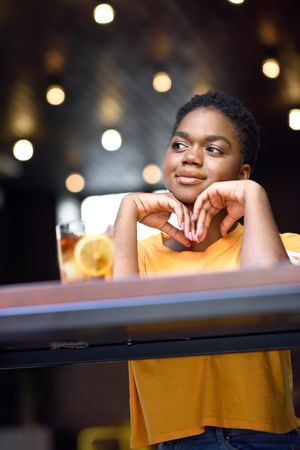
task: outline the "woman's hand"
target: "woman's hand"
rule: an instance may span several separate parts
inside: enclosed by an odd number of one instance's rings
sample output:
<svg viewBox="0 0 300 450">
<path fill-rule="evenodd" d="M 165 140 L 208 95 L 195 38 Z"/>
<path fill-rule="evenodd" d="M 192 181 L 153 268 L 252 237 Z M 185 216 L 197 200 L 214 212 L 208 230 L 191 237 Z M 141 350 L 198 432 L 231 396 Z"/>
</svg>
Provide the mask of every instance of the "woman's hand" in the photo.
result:
<svg viewBox="0 0 300 450">
<path fill-rule="evenodd" d="M 234 180 L 214 183 L 201 193 L 194 204 L 193 215 L 194 229 L 193 234 L 196 241 L 202 241 L 205 239 L 208 229 L 214 216 L 216 216 L 222 209 L 227 208 L 227 214 L 221 223 L 220 228 L 220 233 L 224 237 L 237 220 L 244 216 L 245 207 L 245 203 L 247 195 L 247 191 L 260 186 L 255 182 L 248 180 Z"/>
<path fill-rule="evenodd" d="M 137 244 L 137 222 L 156 228 L 164 232 L 185 246 L 190 248 L 192 236 L 191 229 L 192 224 L 191 217 L 191 212 L 170 193 L 132 193 L 125 196 L 122 201 L 119 209 L 114 227 L 114 240 L 115 244 L 113 270 L 113 277 L 117 278 L 139 274 Z M 180 230 L 168 222 L 169 218 L 172 213 L 176 214 Z"/>
<path fill-rule="evenodd" d="M 194 205 L 193 216 L 194 228 L 193 233 L 194 239 L 199 242 L 204 240 L 213 217 L 226 207 L 227 214 L 220 224 L 220 232 L 223 237 L 238 219 L 244 216 L 244 229 L 240 260 L 241 267 L 257 266 L 271 266 L 283 261 L 289 261 L 283 245 L 274 219 L 266 192 L 259 184 L 251 180 L 238 180 L 214 183 L 199 195 Z"/>
<path fill-rule="evenodd" d="M 180 202 L 170 193 L 135 193 L 129 195 L 130 200 L 134 202 L 137 213 L 137 221 L 150 227 L 155 228 L 167 234 L 185 246 L 190 248 L 192 236 L 192 226 L 191 213 L 187 207 Z M 168 221 L 173 212 L 177 217 L 179 229 L 174 226 L 170 223 Z"/>
</svg>

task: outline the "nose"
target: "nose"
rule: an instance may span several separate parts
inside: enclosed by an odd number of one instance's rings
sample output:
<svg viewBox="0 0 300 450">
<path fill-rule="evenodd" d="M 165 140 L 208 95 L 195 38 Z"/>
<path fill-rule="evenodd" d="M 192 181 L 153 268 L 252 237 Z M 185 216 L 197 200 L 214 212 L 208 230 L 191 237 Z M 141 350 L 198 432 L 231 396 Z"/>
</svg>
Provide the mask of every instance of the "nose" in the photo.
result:
<svg viewBox="0 0 300 450">
<path fill-rule="evenodd" d="M 182 163 L 185 164 L 191 164 L 203 166 L 203 150 L 197 146 L 196 145 L 190 147 L 184 152 L 183 157 Z"/>
</svg>

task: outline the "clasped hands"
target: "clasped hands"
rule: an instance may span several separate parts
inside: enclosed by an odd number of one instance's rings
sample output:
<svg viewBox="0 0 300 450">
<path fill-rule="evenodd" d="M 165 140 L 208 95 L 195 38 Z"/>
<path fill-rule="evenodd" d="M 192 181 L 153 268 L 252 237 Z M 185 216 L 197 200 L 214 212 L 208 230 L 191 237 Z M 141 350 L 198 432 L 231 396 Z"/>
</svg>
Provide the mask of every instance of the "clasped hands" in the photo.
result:
<svg viewBox="0 0 300 450">
<path fill-rule="evenodd" d="M 233 181 L 225 181 L 213 183 L 198 196 L 194 204 L 188 207 L 175 198 L 172 193 L 138 193 L 130 194 L 129 197 L 133 200 L 136 207 L 137 217 L 137 221 L 150 227 L 158 229 L 173 238 L 187 247 L 191 246 L 191 241 L 200 242 L 204 240 L 213 219 L 220 211 L 226 208 L 227 213 L 220 224 L 220 235 L 224 237 L 238 219 L 244 216 L 245 205 L 248 191 L 261 187 L 255 182 L 248 180 L 235 180 Z M 168 221 L 172 212 L 177 216 L 178 228 L 169 223 Z"/>
</svg>

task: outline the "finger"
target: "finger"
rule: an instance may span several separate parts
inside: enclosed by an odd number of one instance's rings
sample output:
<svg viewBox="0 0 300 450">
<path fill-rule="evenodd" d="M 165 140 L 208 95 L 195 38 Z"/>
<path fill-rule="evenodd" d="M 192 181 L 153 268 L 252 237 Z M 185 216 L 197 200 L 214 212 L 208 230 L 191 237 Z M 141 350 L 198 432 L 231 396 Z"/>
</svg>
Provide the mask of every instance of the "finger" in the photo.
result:
<svg viewBox="0 0 300 450">
<path fill-rule="evenodd" d="M 196 228 L 197 224 L 196 221 L 193 220 L 192 216 L 192 212 L 190 212 L 191 224 L 192 233 L 193 241 L 199 242 L 198 241 L 196 234 Z"/>
<path fill-rule="evenodd" d="M 178 224 L 180 229 L 183 230 L 184 234 L 188 240 L 191 238 L 191 214 L 189 210 L 184 205 L 179 202 L 174 203 L 174 211 L 177 217 Z"/>
<path fill-rule="evenodd" d="M 186 237 L 191 241 L 193 240 L 192 226 L 191 213 L 188 208 L 184 207 L 183 212 L 184 210 L 184 232 Z"/>
<path fill-rule="evenodd" d="M 186 237 L 183 231 L 179 230 L 171 224 L 168 221 L 161 229 L 161 230 L 180 243 L 187 247 L 189 247 L 191 246 L 191 242 Z"/>
<path fill-rule="evenodd" d="M 177 201 L 173 201 L 175 202 L 172 202 L 173 208 L 174 213 L 176 214 L 178 226 L 180 230 L 184 230 L 185 228 L 185 219 L 184 206 L 178 202 Z"/>
<path fill-rule="evenodd" d="M 225 207 L 225 198 L 222 198 L 222 195 L 220 194 L 219 187 L 221 183 L 215 183 L 208 187 L 197 199 L 194 206 L 193 215 L 193 219 L 197 220 L 199 216 L 202 209 L 208 205 L 218 211 Z"/>
<path fill-rule="evenodd" d="M 236 222 L 236 220 L 228 214 L 223 220 L 220 226 L 220 230 L 221 234 L 223 237 L 227 235 L 228 232 L 231 228 Z"/>
<path fill-rule="evenodd" d="M 207 211 L 204 222 L 203 223 L 203 228 L 201 237 L 201 241 L 205 239 L 209 228 L 211 224 L 213 218 L 215 214 L 215 213 L 214 209 L 209 209 L 211 210 Z"/>
<path fill-rule="evenodd" d="M 200 239 L 202 235 L 203 230 L 203 226 L 205 219 L 206 215 L 206 211 L 203 207 L 204 204 L 209 198 L 206 192 L 204 192 L 197 198 L 195 203 L 194 206 L 192 214 L 193 233 L 194 239 L 195 241 L 200 242 Z"/>
<path fill-rule="evenodd" d="M 207 215 L 207 211 L 205 208 L 201 208 L 203 209 L 200 212 L 199 217 L 197 221 L 196 232 L 196 238 L 198 242 L 201 242 L 204 238 L 206 234 L 205 230 L 204 229 L 204 225 L 206 222 Z"/>
<path fill-rule="evenodd" d="M 208 205 L 204 205 L 204 206 L 200 214 L 199 220 L 197 226 L 198 224 L 197 231 L 197 236 L 200 242 L 204 240 L 206 236 L 212 220 L 215 214 L 215 212 L 214 208 Z"/>
<path fill-rule="evenodd" d="M 204 191 L 203 193 L 199 195 L 195 202 L 193 209 L 192 219 L 196 222 L 198 219 L 201 211 L 203 207 L 203 204 L 207 201 L 209 197 L 208 198 L 207 192 Z"/>
<path fill-rule="evenodd" d="M 221 210 L 210 203 L 210 201 L 206 201 L 208 202 L 205 202 L 201 211 L 199 217 L 197 224 L 197 228 L 196 235 L 199 241 L 199 242 L 204 240 L 207 234 L 209 228 L 211 224 L 213 217 Z"/>
</svg>

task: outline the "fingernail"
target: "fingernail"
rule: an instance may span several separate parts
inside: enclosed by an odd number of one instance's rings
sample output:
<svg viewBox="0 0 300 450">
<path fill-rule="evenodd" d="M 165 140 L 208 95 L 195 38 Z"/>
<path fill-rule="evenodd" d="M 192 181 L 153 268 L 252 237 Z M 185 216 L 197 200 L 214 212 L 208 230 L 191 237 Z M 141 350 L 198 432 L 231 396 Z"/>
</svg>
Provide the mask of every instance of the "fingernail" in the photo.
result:
<svg viewBox="0 0 300 450">
<path fill-rule="evenodd" d="M 190 232 L 189 230 L 188 236 L 189 240 L 192 240 L 193 239 L 192 234 L 191 230 Z"/>
<path fill-rule="evenodd" d="M 180 226 L 180 229 L 183 230 L 184 226 L 184 222 L 182 222 Z"/>
</svg>

